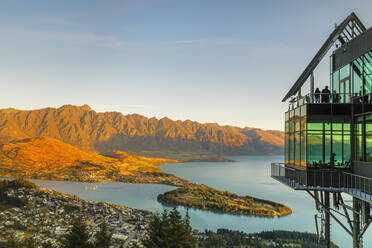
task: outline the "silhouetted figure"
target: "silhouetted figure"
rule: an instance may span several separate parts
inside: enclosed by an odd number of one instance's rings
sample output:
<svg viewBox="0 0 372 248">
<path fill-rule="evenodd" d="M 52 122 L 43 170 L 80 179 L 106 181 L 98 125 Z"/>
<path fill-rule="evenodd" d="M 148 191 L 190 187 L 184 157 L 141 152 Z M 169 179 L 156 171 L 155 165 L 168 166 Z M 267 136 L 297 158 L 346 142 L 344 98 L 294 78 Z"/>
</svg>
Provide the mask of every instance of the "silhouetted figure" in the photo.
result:
<svg viewBox="0 0 372 248">
<path fill-rule="evenodd" d="M 319 88 L 316 88 L 314 95 L 315 99 L 315 103 L 320 103 L 320 92 Z"/>
<path fill-rule="evenodd" d="M 340 94 L 335 91 L 337 90 L 334 90 L 332 94 L 332 99 L 333 103 L 340 103 L 341 98 Z"/>
<path fill-rule="evenodd" d="M 335 158 L 336 154 L 335 153 L 331 153 L 330 160 L 330 167 L 333 168 L 334 168 L 335 164 Z"/>
<path fill-rule="evenodd" d="M 326 87 L 322 90 L 321 95 L 321 99 L 322 103 L 329 103 L 330 97 L 330 93 L 331 93 L 329 89 L 328 90 L 328 86 L 324 86 Z"/>
</svg>

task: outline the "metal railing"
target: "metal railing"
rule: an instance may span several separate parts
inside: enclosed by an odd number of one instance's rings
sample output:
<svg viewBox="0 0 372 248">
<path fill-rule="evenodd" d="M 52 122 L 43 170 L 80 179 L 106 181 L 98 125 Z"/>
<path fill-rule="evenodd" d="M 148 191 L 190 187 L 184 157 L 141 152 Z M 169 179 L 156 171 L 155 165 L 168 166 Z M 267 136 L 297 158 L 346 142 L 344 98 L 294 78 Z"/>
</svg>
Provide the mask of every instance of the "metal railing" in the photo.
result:
<svg viewBox="0 0 372 248">
<path fill-rule="evenodd" d="M 327 188 L 338 189 L 344 192 L 372 201 L 372 178 L 361 176 L 340 170 L 336 169 L 311 169 L 305 170 L 297 169 L 287 166 L 283 163 L 271 163 L 271 177 L 279 179 L 290 187 L 298 189 L 300 184 L 304 189 Z"/>
<path fill-rule="evenodd" d="M 370 178 L 354 174 L 348 173 L 344 172 L 346 173 L 343 173 L 344 177 L 344 181 L 343 190 L 346 192 L 363 198 L 372 201 L 372 178 Z"/>
<path fill-rule="evenodd" d="M 364 98 L 368 97 L 368 101 L 370 99 L 368 95 L 364 96 L 360 96 L 359 94 L 355 93 L 310 93 L 300 97 L 292 97 L 289 102 L 289 109 L 292 109 L 302 105 L 310 103 L 313 104 L 330 104 L 328 103 L 337 104 L 361 102 L 367 100 Z"/>
</svg>

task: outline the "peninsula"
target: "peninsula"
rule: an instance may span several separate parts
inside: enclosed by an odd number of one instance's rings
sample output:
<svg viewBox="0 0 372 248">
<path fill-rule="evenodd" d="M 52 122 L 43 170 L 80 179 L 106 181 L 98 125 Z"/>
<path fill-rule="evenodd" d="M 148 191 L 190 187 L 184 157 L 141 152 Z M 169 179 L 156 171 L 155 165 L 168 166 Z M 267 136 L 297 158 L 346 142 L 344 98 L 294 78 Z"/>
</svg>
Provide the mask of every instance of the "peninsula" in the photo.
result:
<svg viewBox="0 0 372 248">
<path fill-rule="evenodd" d="M 200 124 L 188 122 L 175 122 L 168 120 L 159 120 L 156 126 L 157 131 L 153 130 L 153 120 L 145 123 L 143 118 L 139 116 L 124 116 L 118 113 L 96 113 L 87 106 L 78 107 L 67 105 L 57 109 L 50 108 L 34 111 L 21 111 L 10 109 L 0 110 L 0 176 L 10 178 L 24 178 L 88 182 L 106 182 L 111 181 L 131 183 L 165 184 L 178 187 L 177 189 L 159 196 L 157 200 L 166 204 L 179 205 L 234 214 L 268 216 L 283 216 L 291 213 L 290 208 L 278 203 L 263 200 L 249 196 L 239 196 L 229 192 L 217 190 L 207 186 L 198 184 L 164 172 L 157 166 L 164 164 L 183 162 L 206 161 L 232 161 L 210 152 L 216 148 L 197 150 L 187 148 L 186 143 L 201 147 L 223 146 L 233 150 L 241 145 L 240 150 L 251 141 L 247 134 L 254 132 L 257 136 L 260 131 L 219 126 L 215 124 Z M 114 148 L 127 147 L 120 142 L 128 142 L 143 148 L 145 144 L 153 143 L 157 149 L 147 150 L 138 150 L 132 154 Z M 194 135 L 185 137 L 181 139 L 172 136 L 180 133 L 177 130 Z M 167 151 L 162 148 L 165 143 L 179 148 Z M 138 128 L 149 131 L 144 137 L 142 133 L 137 132 Z M 279 139 L 280 135 L 272 131 L 270 133 Z M 199 146 L 195 143 L 192 139 L 199 139 Z M 128 130 L 128 125 L 133 125 L 132 131 Z M 280 146 L 280 142 L 274 139 L 275 144 Z M 183 152 L 176 152 L 183 147 Z M 145 157 L 140 154 L 144 154 L 152 157 Z M 124 132 L 118 135 L 117 131 Z M 271 143 L 263 138 L 266 143 Z M 163 150 L 157 150 L 160 146 Z M 196 134 L 201 136 L 197 138 Z"/>
</svg>

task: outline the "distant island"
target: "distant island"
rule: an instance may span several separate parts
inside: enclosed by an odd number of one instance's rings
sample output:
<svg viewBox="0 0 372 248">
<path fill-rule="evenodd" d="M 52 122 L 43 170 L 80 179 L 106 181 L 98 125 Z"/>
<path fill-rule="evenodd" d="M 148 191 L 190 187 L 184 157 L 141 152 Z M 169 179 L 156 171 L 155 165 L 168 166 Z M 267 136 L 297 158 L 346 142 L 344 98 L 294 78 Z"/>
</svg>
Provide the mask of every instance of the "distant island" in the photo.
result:
<svg viewBox="0 0 372 248">
<path fill-rule="evenodd" d="M 239 196 L 233 193 L 226 191 L 217 190 L 205 185 L 195 185 L 197 186 L 184 187 L 176 189 L 172 191 L 161 194 L 157 197 L 159 201 L 167 204 L 178 205 L 195 208 L 239 215 L 247 215 L 270 216 L 270 217 L 287 215 L 292 213 L 292 210 L 286 206 L 282 204 L 270 201 L 264 200 L 249 196 Z"/>
</svg>

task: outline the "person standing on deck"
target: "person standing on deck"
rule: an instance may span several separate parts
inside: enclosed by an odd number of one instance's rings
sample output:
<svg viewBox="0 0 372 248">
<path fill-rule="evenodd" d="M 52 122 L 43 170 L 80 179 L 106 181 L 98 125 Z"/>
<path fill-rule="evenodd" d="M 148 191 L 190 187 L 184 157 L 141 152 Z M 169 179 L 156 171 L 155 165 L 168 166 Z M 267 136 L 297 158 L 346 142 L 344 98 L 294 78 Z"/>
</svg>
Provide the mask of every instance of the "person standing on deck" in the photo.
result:
<svg viewBox="0 0 372 248">
<path fill-rule="evenodd" d="M 322 103 L 329 103 L 330 97 L 330 93 L 331 93 L 329 89 L 328 90 L 328 86 L 324 86 L 326 87 L 322 90 L 321 95 L 322 93 L 321 97 Z"/>
<path fill-rule="evenodd" d="M 315 99 L 315 103 L 320 103 L 320 92 L 319 88 L 316 88 L 314 95 Z"/>
</svg>

